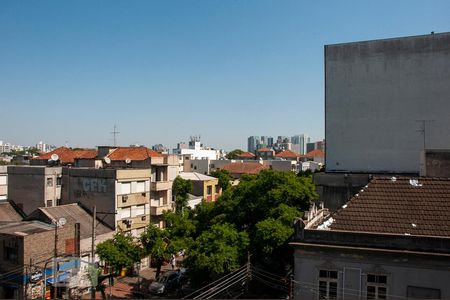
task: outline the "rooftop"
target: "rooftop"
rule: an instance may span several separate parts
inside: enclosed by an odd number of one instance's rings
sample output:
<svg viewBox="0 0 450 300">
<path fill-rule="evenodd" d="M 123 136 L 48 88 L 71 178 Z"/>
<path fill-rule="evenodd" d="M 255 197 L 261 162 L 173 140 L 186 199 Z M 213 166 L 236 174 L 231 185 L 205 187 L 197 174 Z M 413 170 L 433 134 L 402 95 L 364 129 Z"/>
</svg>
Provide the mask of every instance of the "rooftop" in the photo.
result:
<svg viewBox="0 0 450 300">
<path fill-rule="evenodd" d="M 152 157 L 162 157 L 164 156 L 160 153 L 145 147 L 118 147 L 109 154 L 106 156 L 113 161 L 124 161 L 128 159 L 132 160 L 139 161 L 145 160 Z"/>
<path fill-rule="evenodd" d="M 269 148 L 261 148 L 256 151 L 260 152 L 272 152 L 273 150 Z"/>
<path fill-rule="evenodd" d="M 185 180 L 200 181 L 212 180 L 216 180 L 218 178 L 210 176 L 195 172 L 180 172 L 179 176 L 183 179 Z"/>
<path fill-rule="evenodd" d="M 223 169 L 231 173 L 232 174 L 257 174 L 261 171 L 265 169 L 268 169 L 268 167 L 256 162 L 235 162 L 224 166 Z"/>
<path fill-rule="evenodd" d="M 324 151 L 319 149 L 315 149 L 317 150 L 313 150 L 309 152 L 302 156 L 303 157 L 309 158 L 320 157 L 324 157 L 325 155 Z"/>
<path fill-rule="evenodd" d="M 374 177 L 369 184 L 330 217 L 319 225 L 318 229 L 342 231 L 408 235 L 423 236 L 450 237 L 450 220 L 449 216 L 450 206 L 450 178 L 430 178 L 392 177 Z"/>
<path fill-rule="evenodd" d="M 49 231 L 54 229 L 54 225 L 47 224 L 39 221 L 19 221 L 15 222 L 5 223 L 0 225 L 0 233 L 19 236 L 25 236 L 38 233 Z"/>
<path fill-rule="evenodd" d="M 285 150 L 277 154 L 276 155 L 277 158 L 297 158 L 301 156 L 297 153 L 293 151 L 289 150 Z"/>
<path fill-rule="evenodd" d="M 11 203 L 6 201 L 4 202 L 0 202 L 0 221 L 1 223 L 6 222 L 22 221 L 22 217 L 11 204 Z"/>
<path fill-rule="evenodd" d="M 253 158 L 256 156 L 253 153 L 249 152 L 244 152 L 236 156 L 239 158 L 241 157 L 244 158 Z"/>
<path fill-rule="evenodd" d="M 92 232 L 92 215 L 84 209 L 79 205 L 75 203 L 71 204 L 63 205 L 51 207 L 46 207 L 38 208 L 35 212 L 31 213 L 27 220 L 34 220 L 47 221 L 58 220 L 65 217 L 67 224 L 71 224 L 80 223 L 80 235 L 81 239 L 83 239 L 91 236 Z M 96 234 L 99 235 L 112 231 L 113 230 L 108 227 L 99 221 L 96 228 Z"/>
<path fill-rule="evenodd" d="M 50 152 L 43 154 L 36 158 L 35 159 L 45 160 L 49 160 L 53 154 L 57 154 L 59 158 L 59 161 L 64 164 L 74 163 L 75 159 L 80 158 L 88 159 L 92 159 L 96 157 L 97 155 L 97 150 L 93 149 L 72 149 L 65 147 L 60 147 Z"/>
</svg>

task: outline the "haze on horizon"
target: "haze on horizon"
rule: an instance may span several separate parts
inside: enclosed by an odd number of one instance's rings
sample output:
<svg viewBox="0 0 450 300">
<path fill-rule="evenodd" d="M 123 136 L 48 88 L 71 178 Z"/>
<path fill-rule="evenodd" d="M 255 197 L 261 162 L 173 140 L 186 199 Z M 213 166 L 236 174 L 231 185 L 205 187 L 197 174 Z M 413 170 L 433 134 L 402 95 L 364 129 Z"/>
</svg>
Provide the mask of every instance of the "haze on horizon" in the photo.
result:
<svg viewBox="0 0 450 300">
<path fill-rule="evenodd" d="M 137 143 L 149 146 L 160 143 L 171 149 L 179 142 L 188 140 L 190 135 L 201 135 L 204 145 L 229 150 L 236 148 L 246 149 L 247 137 L 251 135 L 288 136 L 303 133 L 309 134 L 313 141 L 324 138 L 324 100 L 323 47 L 327 44 L 425 34 L 450 31 L 450 1 L 387 1 L 365 2 L 359 1 L 317 2 L 251 0 L 247 1 L 76 1 L 71 2 L 51 1 L 23 2 L 9 0 L 0 2 L 0 118 L 0 140 L 30 146 L 42 140 L 49 144 L 88 147 L 113 143 L 111 133 L 114 125 L 118 125 L 118 145 L 128 145 Z"/>
</svg>

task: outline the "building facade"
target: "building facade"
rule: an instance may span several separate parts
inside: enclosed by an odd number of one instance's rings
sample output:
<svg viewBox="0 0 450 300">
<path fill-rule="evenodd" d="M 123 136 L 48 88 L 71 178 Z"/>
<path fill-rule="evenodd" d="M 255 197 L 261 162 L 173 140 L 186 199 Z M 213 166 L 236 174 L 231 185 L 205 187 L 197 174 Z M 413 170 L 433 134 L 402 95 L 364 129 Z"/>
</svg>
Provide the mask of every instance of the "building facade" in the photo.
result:
<svg viewBox="0 0 450 300">
<path fill-rule="evenodd" d="M 62 167 L 33 166 L 8 166 L 8 199 L 12 201 L 27 214 L 28 214 L 40 207 L 49 207 L 59 205 L 61 199 Z"/>
<path fill-rule="evenodd" d="M 0 201 L 4 201 L 8 199 L 8 181 L 7 166 L 0 166 Z"/>
<path fill-rule="evenodd" d="M 418 174 L 420 169 L 420 156 L 423 149 L 450 149 L 450 140 L 445 137 L 450 124 L 447 112 L 450 108 L 450 32 L 425 35 L 330 45 L 325 45 L 325 137 L 327 145 L 326 172 L 344 172 Z"/>
</svg>

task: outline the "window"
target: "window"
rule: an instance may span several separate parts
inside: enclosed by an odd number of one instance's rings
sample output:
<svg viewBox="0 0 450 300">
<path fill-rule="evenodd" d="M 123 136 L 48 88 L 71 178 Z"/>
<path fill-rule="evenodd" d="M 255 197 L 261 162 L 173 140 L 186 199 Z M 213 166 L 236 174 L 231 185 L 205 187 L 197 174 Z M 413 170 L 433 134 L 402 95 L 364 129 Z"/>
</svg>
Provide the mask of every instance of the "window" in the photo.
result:
<svg viewBox="0 0 450 300">
<path fill-rule="evenodd" d="M 56 180 L 56 184 L 57 186 L 61 186 L 62 184 L 62 177 L 57 177 Z"/>
<path fill-rule="evenodd" d="M 319 270 L 319 299 L 336 299 L 337 297 L 337 284 L 338 272 L 333 270 Z"/>
<path fill-rule="evenodd" d="M 207 186 L 207 195 L 211 195 L 212 193 L 212 186 Z"/>
<path fill-rule="evenodd" d="M 17 264 L 18 262 L 18 248 L 9 246 L 10 245 L 6 245 L 4 241 L 4 260 L 7 261 Z"/>
<path fill-rule="evenodd" d="M 387 277 L 386 275 L 382 275 L 368 274 L 367 277 L 367 299 L 387 299 Z"/>
<path fill-rule="evenodd" d="M 53 201 L 51 200 L 47 200 L 46 203 L 46 207 L 52 207 L 53 205 Z"/>
<path fill-rule="evenodd" d="M 142 193 L 145 192 L 145 181 L 137 181 L 136 184 L 136 191 L 134 192 L 138 193 Z"/>
<path fill-rule="evenodd" d="M 129 182 L 127 183 L 121 183 L 120 188 L 121 194 L 130 194 L 131 192 L 131 183 Z"/>
<path fill-rule="evenodd" d="M 47 178 L 47 187 L 52 187 L 53 185 L 53 178 Z"/>
<path fill-rule="evenodd" d="M 218 185 L 216 185 L 215 188 L 215 193 L 219 193 L 220 191 L 220 189 Z"/>
</svg>

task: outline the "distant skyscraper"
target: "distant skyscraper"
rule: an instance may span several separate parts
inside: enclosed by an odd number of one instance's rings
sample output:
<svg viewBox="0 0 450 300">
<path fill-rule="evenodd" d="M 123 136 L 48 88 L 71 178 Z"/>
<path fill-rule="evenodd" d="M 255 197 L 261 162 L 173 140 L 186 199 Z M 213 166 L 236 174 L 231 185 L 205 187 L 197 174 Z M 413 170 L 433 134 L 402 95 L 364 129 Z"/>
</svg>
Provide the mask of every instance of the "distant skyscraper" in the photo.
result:
<svg viewBox="0 0 450 300">
<path fill-rule="evenodd" d="M 268 137 L 267 146 L 269 147 L 273 147 L 274 141 L 273 137 Z"/>
<path fill-rule="evenodd" d="M 298 153 L 303 155 L 304 154 L 306 153 L 306 144 L 310 142 L 310 138 L 309 136 L 304 134 L 299 134 L 301 135 L 296 135 L 292 136 L 291 141 L 293 145 L 299 145 L 297 146 L 293 146 L 293 149 L 298 149 L 299 151 Z"/>
<path fill-rule="evenodd" d="M 260 145 L 260 137 L 258 136 L 250 136 L 248 139 L 248 152 L 254 153 L 258 148 L 258 145 Z"/>
</svg>

